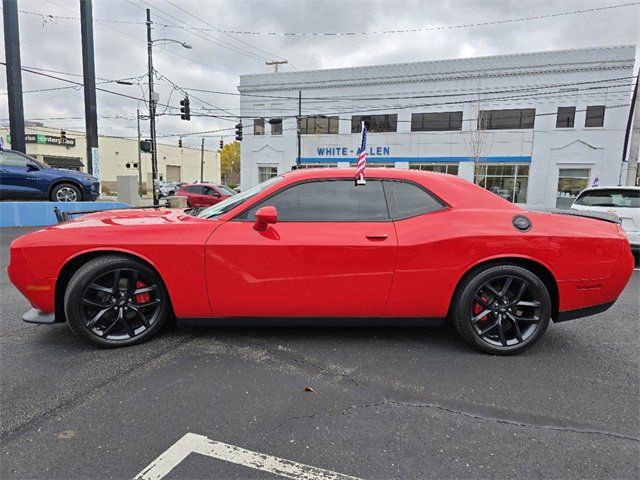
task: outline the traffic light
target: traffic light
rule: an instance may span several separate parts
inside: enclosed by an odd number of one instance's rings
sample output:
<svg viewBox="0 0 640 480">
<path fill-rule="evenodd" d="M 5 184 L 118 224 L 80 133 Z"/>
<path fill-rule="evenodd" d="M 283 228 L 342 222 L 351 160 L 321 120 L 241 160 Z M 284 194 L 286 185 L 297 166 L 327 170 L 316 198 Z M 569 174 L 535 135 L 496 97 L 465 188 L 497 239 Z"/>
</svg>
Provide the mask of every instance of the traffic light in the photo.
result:
<svg viewBox="0 0 640 480">
<path fill-rule="evenodd" d="M 189 99 L 186 95 L 183 100 L 180 101 L 181 108 L 180 109 L 181 115 L 181 119 L 183 120 L 190 121 L 190 103 Z"/>
<path fill-rule="evenodd" d="M 221 151 L 224 147 L 224 143 L 223 139 L 220 139 L 219 146 L 220 144 L 220 149 Z"/>
<path fill-rule="evenodd" d="M 182 145 L 182 140 L 181 136 L 178 140 L 178 144 L 179 148 L 182 148 L 183 144 Z"/>
<path fill-rule="evenodd" d="M 60 133 L 60 138 L 61 142 L 64 142 L 66 139 L 66 132 L 63 130 L 61 130 Z"/>
<path fill-rule="evenodd" d="M 243 135 L 242 129 L 243 129 L 242 123 L 241 122 L 237 124 L 236 125 L 236 133 L 235 131 L 236 136 L 235 137 L 236 141 L 242 141 Z"/>
<path fill-rule="evenodd" d="M 141 152 L 147 153 L 151 152 L 152 147 L 151 145 L 151 141 L 149 140 L 141 140 L 139 146 Z"/>
</svg>

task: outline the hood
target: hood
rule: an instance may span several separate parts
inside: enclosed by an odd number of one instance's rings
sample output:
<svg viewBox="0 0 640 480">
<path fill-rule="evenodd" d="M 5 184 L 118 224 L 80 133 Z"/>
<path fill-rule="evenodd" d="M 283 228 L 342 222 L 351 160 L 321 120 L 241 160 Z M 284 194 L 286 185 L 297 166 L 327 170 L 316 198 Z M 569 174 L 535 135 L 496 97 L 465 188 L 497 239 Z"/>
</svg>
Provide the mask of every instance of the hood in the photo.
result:
<svg viewBox="0 0 640 480">
<path fill-rule="evenodd" d="M 51 170 L 63 173 L 68 177 L 75 178 L 80 180 L 97 182 L 98 178 L 94 176 L 87 173 L 81 172 L 75 170 L 58 168 L 54 167 L 50 167 Z"/>
<path fill-rule="evenodd" d="M 168 225 L 187 222 L 202 221 L 210 222 L 212 220 L 200 219 L 187 214 L 183 209 L 176 209 L 160 208 L 156 209 L 151 208 L 147 209 L 135 209 L 109 210 L 83 215 L 66 222 L 48 227 L 48 229 L 68 229 L 94 227 L 115 227 L 120 226 L 124 227 L 158 225 Z"/>
</svg>

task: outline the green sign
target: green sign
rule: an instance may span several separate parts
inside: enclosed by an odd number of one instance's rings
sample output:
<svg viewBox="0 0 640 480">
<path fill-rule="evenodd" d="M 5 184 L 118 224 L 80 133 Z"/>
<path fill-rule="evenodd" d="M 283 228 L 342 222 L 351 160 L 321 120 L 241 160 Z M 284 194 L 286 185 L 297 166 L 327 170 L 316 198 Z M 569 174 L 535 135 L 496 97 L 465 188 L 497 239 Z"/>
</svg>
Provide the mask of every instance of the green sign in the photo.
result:
<svg viewBox="0 0 640 480">
<path fill-rule="evenodd" d="M 29 143 L 44 144 L 64 146 L 71 147 L 75 147 L 77 141 L 73 138 L 67 138 L 63 139 L 58 136 L 54 136 L 43 134 L 25 134 L 25 143 Z M 6 133 L 6 140 L 8 144 L 11 144 L 11 138 L 10 133 Z"/>
</svg>

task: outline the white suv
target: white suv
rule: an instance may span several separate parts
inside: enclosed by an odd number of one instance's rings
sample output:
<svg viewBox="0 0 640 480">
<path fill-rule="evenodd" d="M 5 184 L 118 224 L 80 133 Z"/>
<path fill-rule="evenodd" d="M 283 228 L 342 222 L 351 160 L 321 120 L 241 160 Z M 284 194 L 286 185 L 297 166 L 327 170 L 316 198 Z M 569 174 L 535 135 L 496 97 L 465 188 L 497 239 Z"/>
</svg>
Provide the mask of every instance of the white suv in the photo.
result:
<svg viewBox="0 0 640 480">
<path fill-rule="evenodd" d="M 588 188 L 582 191 L 575 200 L 571 208 L 577 210 L 585 210 L 615 213 L 622 220 L 622 227 L 627 234 L 633 252 L 637 260 L 640 253 L 640 187 L 626 186 L 618 186 L 614 187 L 596 187 Z"/>
</svg>

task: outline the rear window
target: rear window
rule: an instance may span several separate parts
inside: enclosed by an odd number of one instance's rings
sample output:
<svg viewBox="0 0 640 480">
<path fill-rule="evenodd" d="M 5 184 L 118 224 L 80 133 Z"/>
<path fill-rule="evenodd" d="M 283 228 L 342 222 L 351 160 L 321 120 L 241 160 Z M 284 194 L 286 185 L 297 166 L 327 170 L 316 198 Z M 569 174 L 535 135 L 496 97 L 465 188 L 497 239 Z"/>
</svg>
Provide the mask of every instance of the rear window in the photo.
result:
<svg viewBox="0 0 640 480">
<path fill-rule="evenodd" d="M 576 199 L 575 204 L 584 206 L 603 207 L 632 208 L 640 208 L 640 190 L 616 189 L 601 189 L 599 190 L 593 190 L 584 192 Z"/>
</svg>

